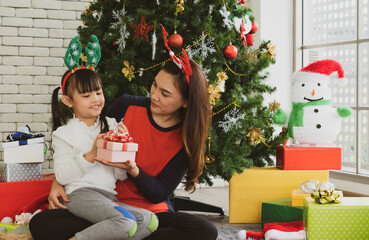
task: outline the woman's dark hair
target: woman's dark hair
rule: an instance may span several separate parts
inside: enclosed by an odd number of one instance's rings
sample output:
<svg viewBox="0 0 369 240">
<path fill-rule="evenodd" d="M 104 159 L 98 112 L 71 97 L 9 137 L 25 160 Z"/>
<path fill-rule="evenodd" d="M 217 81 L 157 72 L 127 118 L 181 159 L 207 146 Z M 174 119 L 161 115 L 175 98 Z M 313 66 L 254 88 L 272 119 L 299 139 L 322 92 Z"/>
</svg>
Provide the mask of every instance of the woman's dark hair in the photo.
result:
<svg viewBox="0 0 369 240">
<path fill-rule="evenodd" d="M 192 74 L 190 77 L 190 84 L 187 83 L 186 76 L 172 61 L 168 61 L 162 66 L 162 70 L 176 77 L 175 85 L 177 86 L 182 96 L 188 103 L 188 107 L 181 110 L 182 126 L 181 133 L 182 131 L 182 137 L 188 157 L 188 170 L 185 177 L 185 190 L 188 191 L 192 190 L 195 191 L 198 180 L 198 176 L 201 174 L 205 164 L 205 146 L 208 130 L 210 109 L 209 102 L 208 85 L 206 77 L 202 70 L 196 62 L 190 59 L 190 62 L 192 70 Z"/>
<path fill-rule="evenodd" d="M 65 93 L 69 98 L 73 99 L 73 92 L 78 90 L 78 93 L 83 93 L 95 91 L 99 90 L 102 86 L 102 82 L 100 78 L 96 72 L 89 69 L 80 69 L 71 74 L 67 80 L 65 84 Z M 64 104 L 60 102 L 58 97 L 60 86 L 53 90 L 52 99 L 52 126 L 52 130 L 55 130 L 59 127 L 66 124 L 71 115 L 62 110 Z M 101 132 L 107 132 L 109 127 L 104 113 L 101 113 L 100 120 Z M 62 84 L 65 77 L 69 72 L 69 70 L 64 73 L 62 78 L 61 83 Z"/>
</svg>

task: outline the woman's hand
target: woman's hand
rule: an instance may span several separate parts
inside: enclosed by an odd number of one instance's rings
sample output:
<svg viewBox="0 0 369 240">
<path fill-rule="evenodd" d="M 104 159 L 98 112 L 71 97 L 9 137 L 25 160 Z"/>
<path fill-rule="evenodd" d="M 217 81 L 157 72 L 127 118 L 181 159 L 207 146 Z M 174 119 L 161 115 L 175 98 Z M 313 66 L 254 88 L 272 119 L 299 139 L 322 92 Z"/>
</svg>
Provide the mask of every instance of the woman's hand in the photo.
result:
<svg viewBox="0 0 369 240">
<path fill-rule="evenodd" d="M 110 162 L 100 159 L 95 159 L 101 163 L 106 165 L 109 166 L 120 168 L 124 170 L 133 177 L 137 177 L 139 173 L 139 169 L 136 164 L 136 163 L 129 160 L 125 161 L 127 162 L 118 163 L 114 163 Z"/>
<path fill-rule="evenodd" d="M 63 186 L 58 183 L 56 179 L 55 179 L 52 184 L 50 192 L 48 197 L 49 205 L 49 209 L 56 209 L 60 208 L 63 209 L 67 209 L 67 207 L 65 205 L 61 204 L 59 198 L 62 198 L 64 201 L 69 202 L 70 200 L 67 195 Z"/>
</svg>

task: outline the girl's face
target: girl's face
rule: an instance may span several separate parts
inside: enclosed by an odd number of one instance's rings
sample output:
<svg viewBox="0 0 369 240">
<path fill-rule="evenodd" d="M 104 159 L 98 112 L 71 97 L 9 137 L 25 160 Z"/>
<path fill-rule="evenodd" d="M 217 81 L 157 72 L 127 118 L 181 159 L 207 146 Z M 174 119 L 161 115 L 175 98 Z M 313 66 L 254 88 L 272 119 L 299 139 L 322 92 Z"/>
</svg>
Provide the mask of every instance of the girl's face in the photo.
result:
<svg viewBox="0 0 369 240">
<path fill-rule="evenodd" d="M 63 101 L 68 107 L 72 108 L 75 115 L 79 120 L 85 122 L 88 126 L 93 125 L 96 121 L 97 117 L 100 115 L 105 103 L 105 99 L 103 93 L 102 88 L 98 89 L 100 90 L 83 93 L 79 93 L 76 89 L 73 94 L 73 100 L 67 96 L 62 96 L 67 98 L 66 103 Z"/>
<path fill-rule="evenodd" d="M 174 116 L 179 113 L 179 111 L 182 107 L 186 108 L 188 103 L 182 96 L 175 84 L 174 86 L 175 80 L 175 76 L 172 75 L 162 70 L 157 74 L 151 88 L 150 92 L 151 104 L 151 112 L 155 115 L 159 115 L 163 116 L 168 117 Z"/>
</svg>

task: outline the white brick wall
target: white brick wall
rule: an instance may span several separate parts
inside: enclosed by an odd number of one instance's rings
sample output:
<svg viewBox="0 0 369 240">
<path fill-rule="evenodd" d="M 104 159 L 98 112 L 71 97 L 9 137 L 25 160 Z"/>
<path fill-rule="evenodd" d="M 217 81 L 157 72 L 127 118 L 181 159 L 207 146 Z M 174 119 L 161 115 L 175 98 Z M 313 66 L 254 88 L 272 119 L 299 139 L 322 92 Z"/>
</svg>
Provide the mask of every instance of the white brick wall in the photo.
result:
<svg viewBox="0 0 369 240">
<path fill-rule="evenodd" d="M 81 25 L 80 16 L 88 5 L 88 0 L 0 0 L 0 142 L 5 141 L 8 134 L 27 124 L 34 133 L 41 133 L 45 135 L 46 144 L 50 147 L 51 131 L 50 123 L 51 113 L 51 95 L 53 90 L 60 82 L 62 76 L 67 69 L 64 65 L 63 58 L 69 41 L 77 34 L 77 27 Z M 49 172 L 53 165 L 51 160 L 50 151 L 46 155 L 47 160 L 43 165 L 44 171 Z M 2 149 L 0 145 L 0 162 L 3 158 Z"/>
</svg>

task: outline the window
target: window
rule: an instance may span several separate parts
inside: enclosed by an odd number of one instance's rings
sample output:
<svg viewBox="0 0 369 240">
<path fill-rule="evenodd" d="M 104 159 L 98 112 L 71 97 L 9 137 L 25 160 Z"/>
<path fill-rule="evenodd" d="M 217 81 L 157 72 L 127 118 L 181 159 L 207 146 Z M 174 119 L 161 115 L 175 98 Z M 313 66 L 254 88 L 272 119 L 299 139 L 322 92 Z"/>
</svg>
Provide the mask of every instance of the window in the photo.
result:
<svg viewBox="0 0 369 240">
<path fill-rule="evenodd" d="M 345 77 L 348 83 L 344 86 L 340 86 L 333 81 L 331 85 L 332 93 L 332 106 L 345 106 L 353 108 L 353 115 L 343 120 L 340 134 L 335 141 L 336 145 L 342 147 L 342 171 L 363 175 L 369 174 L 369 54 L 369 0 L 295 0 L 295 14 L 294 18 L 295 22 L 295 36 L 294 70 L 298 70 L 312 62 L 324 59 L 333 59 L 340 62 L 345 72 Z"/>
</svg>

